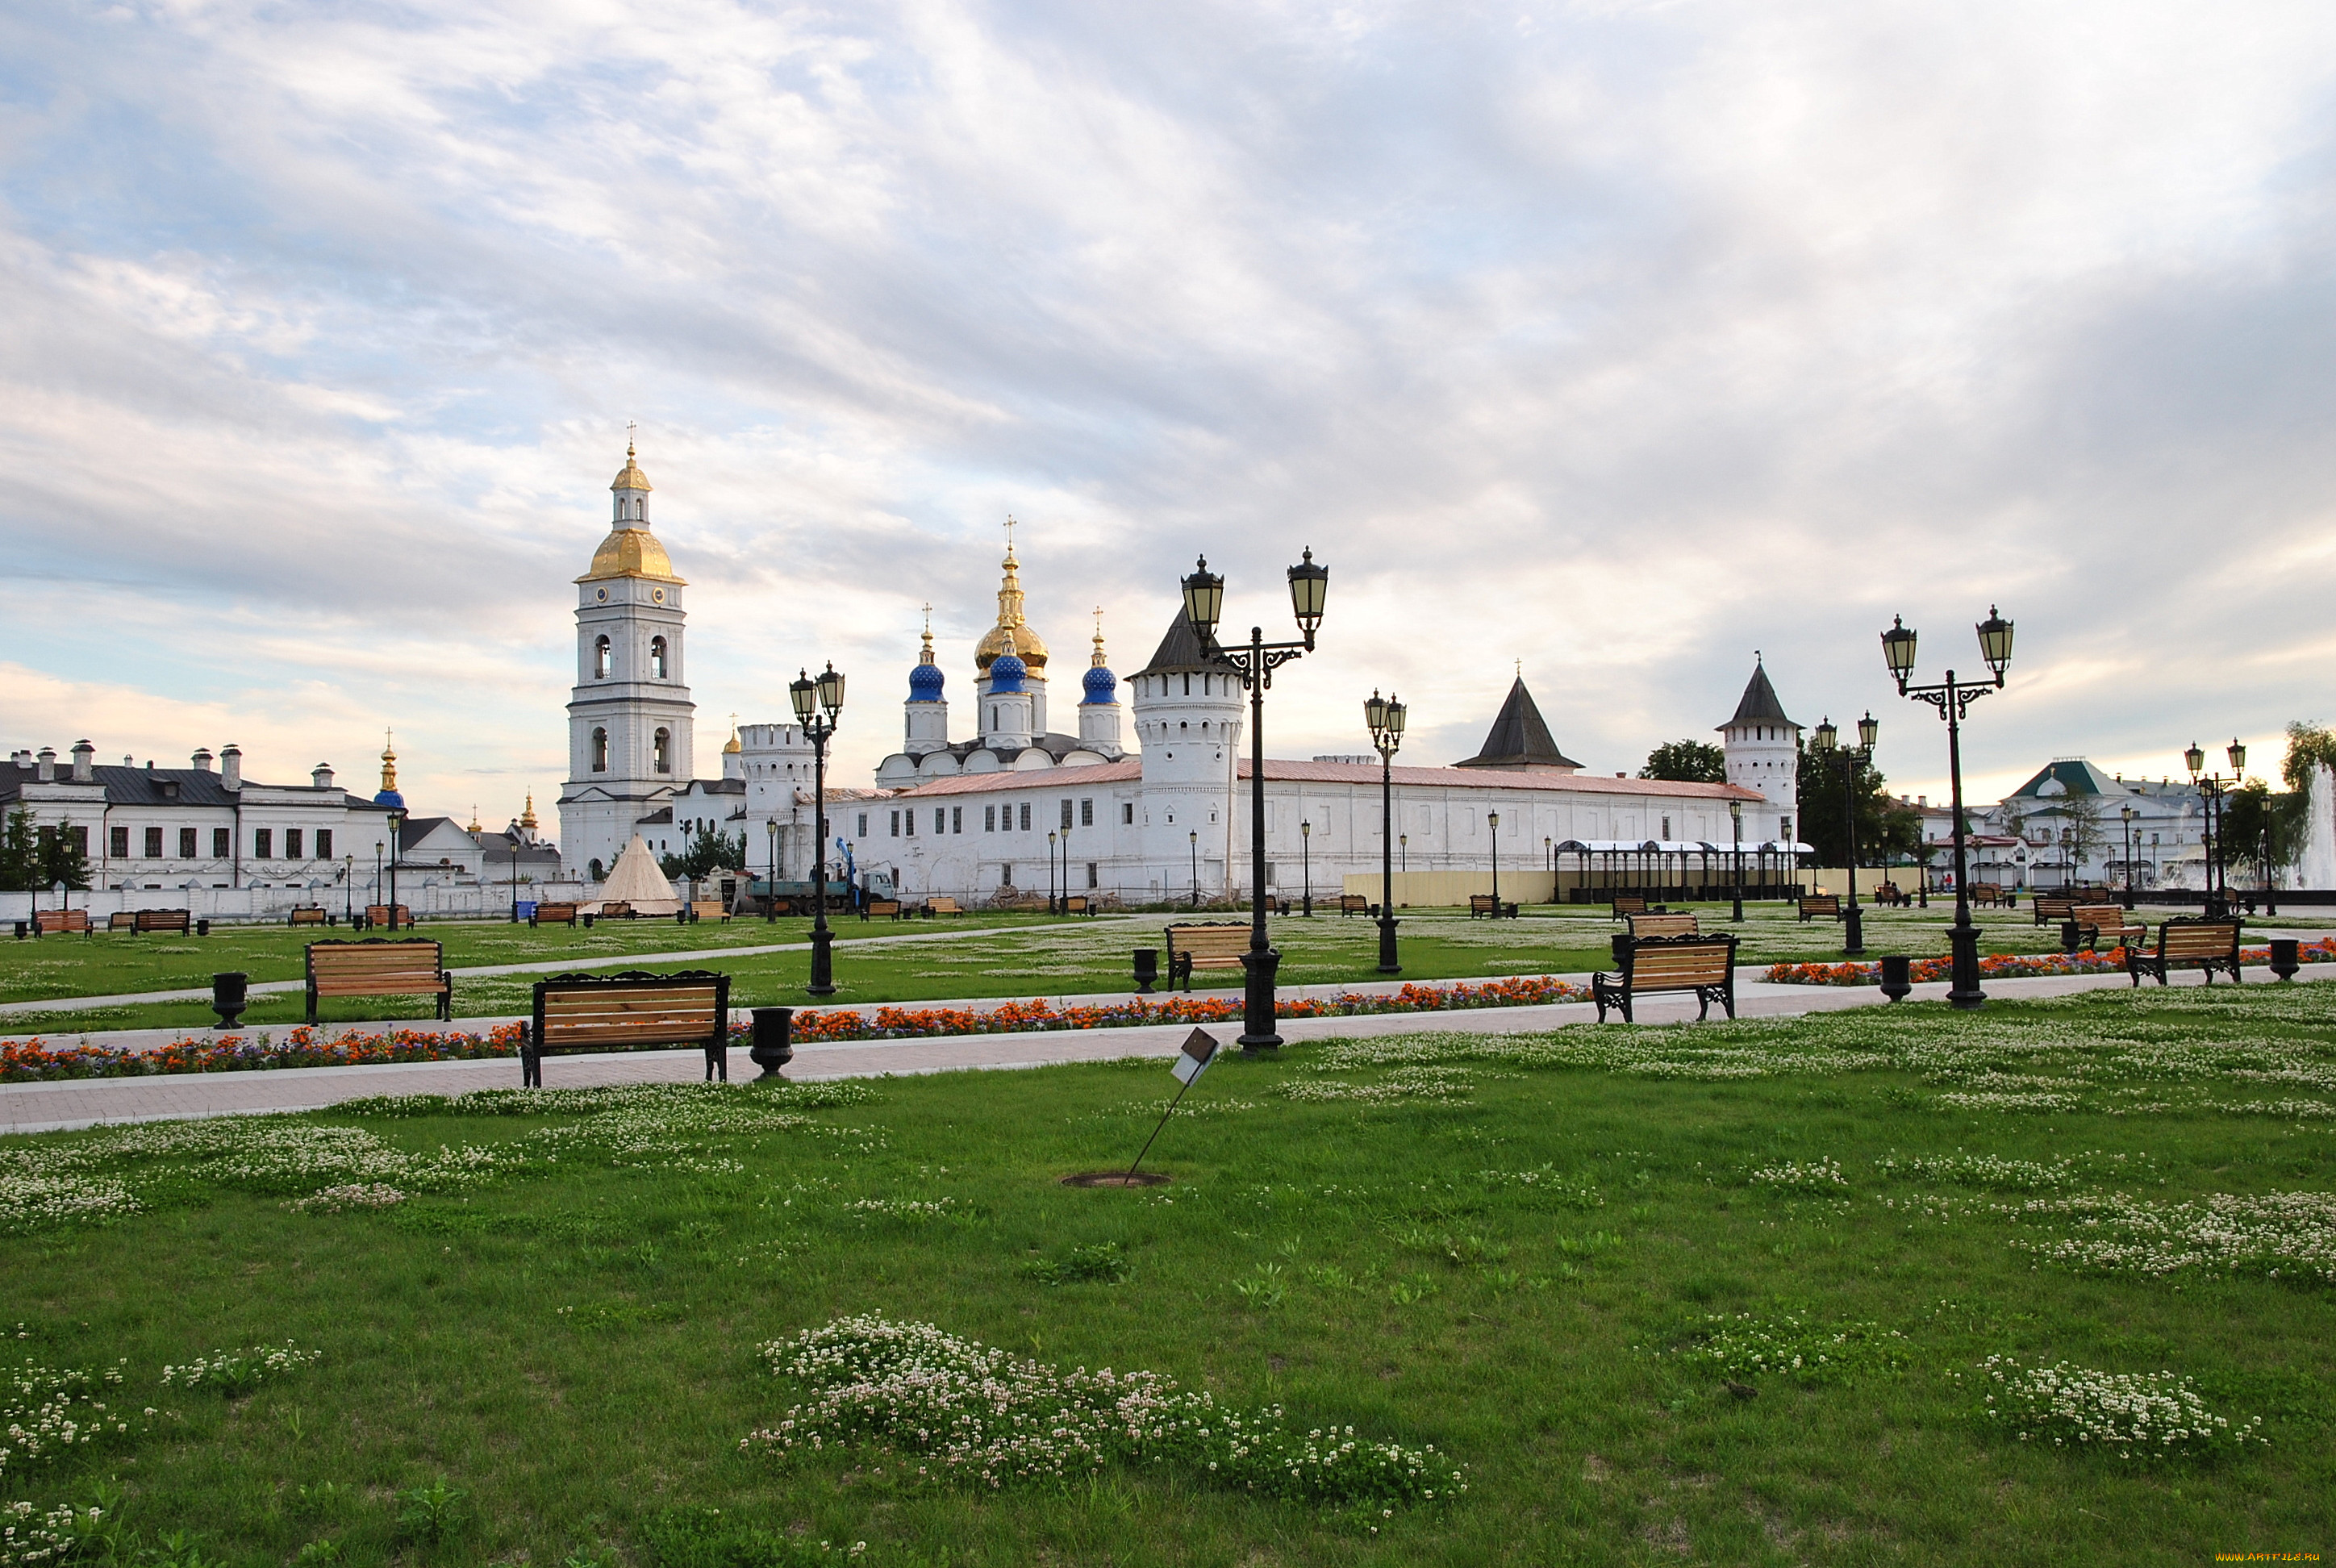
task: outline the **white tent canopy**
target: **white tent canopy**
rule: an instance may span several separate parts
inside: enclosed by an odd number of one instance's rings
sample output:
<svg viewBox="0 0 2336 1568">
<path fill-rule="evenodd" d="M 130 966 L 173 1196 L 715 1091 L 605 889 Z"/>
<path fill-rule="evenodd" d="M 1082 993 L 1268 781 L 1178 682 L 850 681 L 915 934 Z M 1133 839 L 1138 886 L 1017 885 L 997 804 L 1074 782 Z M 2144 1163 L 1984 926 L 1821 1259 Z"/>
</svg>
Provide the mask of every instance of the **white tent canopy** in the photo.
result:
<svg viewBox="0 0 2336 1568">
<path fill-rule="evenodd" d="M 624 849 L 600 891 L 601 903 L 620 902 L 628 904 L 637 913 L 646 915 L 670 915 L 683 908 L 672 883 L 661 872 L 653 852 L 637 832 Z"/>
</svg>

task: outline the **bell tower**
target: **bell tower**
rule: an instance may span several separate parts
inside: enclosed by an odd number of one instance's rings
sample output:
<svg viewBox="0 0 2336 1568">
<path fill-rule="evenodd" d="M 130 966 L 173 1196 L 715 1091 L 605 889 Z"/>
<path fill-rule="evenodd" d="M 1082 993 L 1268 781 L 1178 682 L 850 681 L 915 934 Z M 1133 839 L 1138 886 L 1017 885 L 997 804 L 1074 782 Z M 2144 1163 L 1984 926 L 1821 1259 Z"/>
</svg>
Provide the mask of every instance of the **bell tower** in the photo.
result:
<svg viewBox="0 0 2336 1568">
<path fill-rule="evenodd" d="M 605 877 L 641 818 L 694 775 L 693 705 L 686 680 L 684 588 L 646 515 L 651 487 L 628 441 L 625 464 L 612 483 L 612 525 L 578 583 L 578 675 L 569 703 L 570 766 L 560 800 L 562 852 L 569 868 L 589 877 Z"/>
</svg>

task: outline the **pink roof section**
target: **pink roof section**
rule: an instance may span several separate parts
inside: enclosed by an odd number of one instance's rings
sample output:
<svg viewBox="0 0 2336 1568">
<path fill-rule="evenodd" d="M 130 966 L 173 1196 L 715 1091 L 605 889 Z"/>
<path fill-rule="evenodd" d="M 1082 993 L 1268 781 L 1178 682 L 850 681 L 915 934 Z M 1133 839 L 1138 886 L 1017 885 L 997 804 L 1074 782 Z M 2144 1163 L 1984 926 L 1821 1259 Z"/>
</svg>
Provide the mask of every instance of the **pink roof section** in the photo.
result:
<svg viewBox="0 0 2336 1568">
<path fill-rule="evenodd" d="M 1737 785 L 1610 777 L 1551 771 L 1508 771 L 1475 768 L 1396 766 L 1392 780 L 1398 784 L 1499 791 L 1562 791 L 1590 794 L 1762 800 L 1758 793 Z M 900 791 L 900 794 L 922 798 L 998 790 L 1062 788 L 1140 780 L 1140 762 L 1125 761 L 1112 764 L 954 775 Z M 1268 759 L 1265 765 L 1268 781 L 1376 786 L 1382 772 L 1377 765 Z M 1250 777 L 1251 765 L 1245 759 L 1239 769 L 1241 778 Z"/>
</svg>

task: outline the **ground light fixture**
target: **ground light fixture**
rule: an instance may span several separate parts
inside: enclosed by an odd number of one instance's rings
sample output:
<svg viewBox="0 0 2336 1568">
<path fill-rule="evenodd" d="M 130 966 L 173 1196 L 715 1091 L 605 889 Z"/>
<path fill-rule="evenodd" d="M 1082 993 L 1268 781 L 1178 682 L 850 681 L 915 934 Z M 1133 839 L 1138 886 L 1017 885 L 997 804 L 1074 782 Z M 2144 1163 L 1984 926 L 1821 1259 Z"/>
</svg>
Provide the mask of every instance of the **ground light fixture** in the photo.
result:
<svg viewBox="0 0 2336 1568">
<path fill-rule="evenodd" d="M 845 677 L 829 663 L 820 677 L 813 677 L 800 670 L 797 681 L 789 684 L 789 695 L 801 728 L 814 747 L 814 852 L 813 859 L 814 901 L 811 975 L 807 991 L 815 996 L 834 995 L 832 958 L 832 935 L 826 920 L 826 824 L 824 815 L 824 765 L 827 745 L 835 732 L 844 696 Z"/>
<path fill-rule="evenodd" d="M 1951 667 L 1943 682 L 1930 686 L 1910 685 L 1916 660 L 1917 633 L 1894 616 L 1893 627 L 1881 634 L 1886 666 L 1902 696 L 1932 704 L 1948 726 L 1950 755 L 1956 919 L 1950 930 L 1952 982 L 1948 999 L 1956 1008 L 1978 1008 L 1986 1000 L 1979 982 L 1978 929 L 1971 925 L 1969 896 L 1968 846 L 1960 762 L 1960 725 L 1971 702 L 2004 687 L 2013 643 L 2013 625 L 1991 605 L 1989 618 L 1975 627 L 1983 659 L 1992 676 L 1991 686 L 1961 682 Z"/>
<path fill-rule="evenodd" d="M 1382 761 L 1382 895 L 1378 917 L 1379 940 L 1377 971 L 1390 976 L 1400 972 L 1392 881 L 1396 847 L 1392 818 L 1391 763 L 1401 743 L 1407 717 L 1407 708 L 1397 696 L 1381 697 L 1376 689 L 1364 705 L 1366 720 L 1372 742 Z"/>
<path fill-rule="evenodd" d="M 1223 602 L 1224 579 L 1208 570 L 1204 556 L 1181 584 L 1187 618 L 1208 662 L 1234 675 L 1250 694 L 1252 765 L 1251 848 L 1252 891 L 1251 941 L 1242 959 L 1245 972 L 1244 1029 L 1238 1042 L 1247 1053 L 1274 1048 L 1281 1044 L 1274 1016 L 1275 979 L 1280 956 L 1268 939 L 1267 909 L 1266 774 L 1263 745 L 1263 698 L 1273 670 L 1313 650 L 1327 597 L 1328 570 L 1314 561 L 1309 549 L 1286 573 L 1293 614 L 1302 638 L 1299 642 L 1265 642 L 1260 627 L 1253 625 L 1246 646 L 1222 647 L 1215 636 Z"/>
</svg>

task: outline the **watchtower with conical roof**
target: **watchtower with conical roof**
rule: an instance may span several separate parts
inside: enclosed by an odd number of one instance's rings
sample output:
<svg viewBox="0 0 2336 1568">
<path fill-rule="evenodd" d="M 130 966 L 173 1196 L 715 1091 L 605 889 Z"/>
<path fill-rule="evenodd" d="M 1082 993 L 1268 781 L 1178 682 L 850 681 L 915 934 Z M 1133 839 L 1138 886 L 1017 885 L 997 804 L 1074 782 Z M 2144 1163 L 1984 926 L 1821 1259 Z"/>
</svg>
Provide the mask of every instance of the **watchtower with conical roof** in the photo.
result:
<svg viewBox="0 0 2336 1568">
<path fill-rule="evenodd" d="M 1759 792 L 1767 801 L 1766 810 L 1746 812 L 1744 829 L 1746 842 L 1795 842 L 1800 726 L 1788 718 L 1762 663 L 1756 655 L 1756 667 L 1733 716 L 1721 726 L 1727 782 Z"/>
<path fill-rule="evenodd" d="M 1230 794 L 1242 732 L 1244 697 L 1236 676 L 1210 660 L 1181 606 L 1148 663 L 1130 678 L 1134 718 L 1141 749 L 1143 790 L 1137 823 L 1146 862 L 1167 870 L 1173 887 L 1197 860 L 1199 886 L 1205 892 L 1223 887 Z"/>
</svg>

